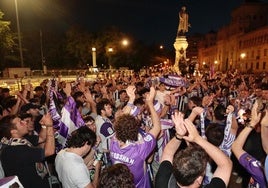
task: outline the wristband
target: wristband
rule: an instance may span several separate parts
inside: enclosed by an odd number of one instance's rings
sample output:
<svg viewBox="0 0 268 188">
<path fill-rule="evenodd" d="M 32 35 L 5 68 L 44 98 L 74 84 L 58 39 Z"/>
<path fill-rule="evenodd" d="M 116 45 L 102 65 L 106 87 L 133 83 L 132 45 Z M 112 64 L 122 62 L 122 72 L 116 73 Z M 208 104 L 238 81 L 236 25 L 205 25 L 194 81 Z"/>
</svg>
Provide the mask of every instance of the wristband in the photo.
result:
<svg viewBox="0 0 268 188">
<path fill-rule="evenodd" d="M 246 127 L 253 129 L 255 129 L 255 127 L 251 125 L 247 124 Z"/>
<path fill-rule="evenodd" d="M 133 107 L 135 105 L 133 104 L 128 102 L 127 105 L 128 106 Z"/>
<path fill-rule="evenodd" d="M 44 130 L 45 129 L 48 127 L 53 127 L 53 125 L 43 125 L 41 126 Z"/>
<path fill-rule="evenodd" d="M 177 136 L 180 134 L 178 134 L 176 132 L 175 137 L 177 140 L 182 141 L 183 140 L 182 136 L 181 138 Z"/>
</svg>

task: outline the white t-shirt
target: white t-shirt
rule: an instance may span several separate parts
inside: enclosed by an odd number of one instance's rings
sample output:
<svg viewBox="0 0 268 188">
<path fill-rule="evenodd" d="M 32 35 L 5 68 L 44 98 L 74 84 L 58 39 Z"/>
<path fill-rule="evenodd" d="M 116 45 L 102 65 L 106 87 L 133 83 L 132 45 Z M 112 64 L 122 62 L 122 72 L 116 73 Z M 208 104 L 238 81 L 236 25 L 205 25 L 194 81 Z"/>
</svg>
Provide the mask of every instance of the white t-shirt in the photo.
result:
<svg viewBox="0 0 268 188">
<path fill-rule="evenodd" d="M 55 164 L 56 170 L 58 174 L 59 180 L 61 181 L 64 188 L 83 188 L 87 186 L 90 182 L 90 177 L 89 172 L 86 165 L 85 165 L 83 160 L 82 157 L 76 154 L 71 152 L 67 152 L 66 150 L 61 150 L 57 155 L 55 160 Z"/>
</svg>

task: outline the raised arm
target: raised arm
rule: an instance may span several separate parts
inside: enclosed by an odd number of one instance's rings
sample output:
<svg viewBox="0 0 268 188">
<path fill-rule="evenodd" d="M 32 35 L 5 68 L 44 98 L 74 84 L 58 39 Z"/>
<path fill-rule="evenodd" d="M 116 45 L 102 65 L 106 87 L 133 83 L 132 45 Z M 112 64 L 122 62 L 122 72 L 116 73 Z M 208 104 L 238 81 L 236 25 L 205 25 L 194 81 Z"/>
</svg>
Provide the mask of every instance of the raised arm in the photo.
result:
<svg viewBox="0 0 268 188">
<path fill-rule="evenodd" d="M 247 124 L 233 143 L 232 148 L 232 150 L 237 159 L 239 159 L 243 153 L 244 154 L 246 152 L 243 148 L 243 147 L 248 136 L 253 129 L 255 129 L 255 127 L 258 123 L 259 122 L 262 114 L 257 112 L 257 107 L 258 105 L 256 101 L 253 106 L 251 116 L 251 120 L 249 124 Z"/>
<path fill-rule="evenodd" d="M 55 142 L 53 126 L 53 122 L 51 117 L 50 114 L 45 114 L 47 115 L 44 115 L 42 119 L 41 118 L 40 123 L 41 125 L 46 127 L 46 137 L 44 149 L 45 151 L 45 155 L 46 157 L 49 156 L 53 155 L 55 152 Z"/>
<path fill-rule="evenodd" d="M 89 106 L 92 112 L 96 114 L 97 114 L 96 105 L 96 103 L 92 97 L 91 92 L 90 93 L 89 89 L 86 89 L 84 93 L 84 95 L 86 99 L 87 104 L 89 104 Z"/>
<path fill-rule="evenodd" d="M 184 127 L 183 120 L 183 114 L 180 112 L 175 112 L 175 114 L 171 116 L 174 123 L 175 123 L 176 133 L 175 137 L 172 138 L 165 147 L 162 155 L 161 162 L 166 160 L 172 163 L 173 163 L 173 158 L 176 152 L 180 145 L 184 135 L 186 134 L 186 128 Z"/>
<path fill-rule="evenodd" d="M 217 165 L 217 167 L 213 175 L 213 177 L 217 177 L 223 180 L 227 186 L 229 182 L 232 168 L 232 163 L 230 159 L 218 148 L 210 143 L 206 140 L 201 137 L 198 132 L 193 123 L 187 119 L 184 122 L 186 128 L 188 132 L 188 136 L 184 136 L 183 138 L 189 142 L 193 142 L 197 144 L 202 147 L 211 158 Z"/>
<path fill-rule="evenodd" d="M 192 123 L 194 121 L 196 117 L 202 113 L 203 113 L 204 109 L 201 107 L 195 107 L 193 108 L 191 113 L 187 119 L 191 121 Z"/>
<path fill-rule="evenodd" d="M 63 90 L 65 93 L 67 97 L 71 97 L 71 84 L 70 83 L 66 83 L 65 88 L 64 86 Z"/>
<path fill-rule="evenodd" d="M 134 108 L 134 104 L 133 104 L 135 99 L 135 95 L 136 87 L 132 85 L 131 85 L 127 87 L 126 90 L 127 94 L 129 97 L 128 103 L 127 104 L 123 109 L 123 113 L 128 114 L 131 112 L 132 108 Z"/>
<path fill-rule="evenodd" d="M 150 111 L 152 120 L 153 126 L 151 130 L 148 132 L 151 134 L 156 138 L 157 138 L 159 133 L 160 133 L 161 128 L 160 119 L 157 113 L 154 108 L 154 104 L 153 103 L 156 92 L 154 87 L 151 87 L 150 90 L 149 94 L 147 94 L 146 98 L 146 102 L 148 106 L 149 110 Z"/>
<path fill-rule="evenodd" d="M 266 107 L 265 111 L 265 114 L 261 121 L 261 136 L 262 144 L 263 148 L 267 155 L 268 153 L 268 109 Z"/>
</svg>

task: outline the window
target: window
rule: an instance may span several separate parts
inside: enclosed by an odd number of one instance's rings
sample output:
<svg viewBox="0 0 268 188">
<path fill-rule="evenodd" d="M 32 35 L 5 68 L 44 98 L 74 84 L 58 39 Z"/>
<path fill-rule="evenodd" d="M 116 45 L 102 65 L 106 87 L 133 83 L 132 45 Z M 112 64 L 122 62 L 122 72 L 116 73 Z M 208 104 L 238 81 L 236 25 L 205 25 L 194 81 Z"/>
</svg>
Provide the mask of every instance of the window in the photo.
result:
<svg viewBox="0 0 268 188">
<path fill-rule="evenodd" d="M 267 69 L 266 68 L 266 62 L 263 62 L 263 70 Z"/>
<path fill-rule="evenodd" d="M 259 67 L 259 62 L 257 62 L 256 64 L 256 68 L 258 71 Z"/>
<path fill-rule="evenodd" d="M 264 57 L 268 56 L 267 55 L 267 49 L 264 49 Z"/>
</svg>

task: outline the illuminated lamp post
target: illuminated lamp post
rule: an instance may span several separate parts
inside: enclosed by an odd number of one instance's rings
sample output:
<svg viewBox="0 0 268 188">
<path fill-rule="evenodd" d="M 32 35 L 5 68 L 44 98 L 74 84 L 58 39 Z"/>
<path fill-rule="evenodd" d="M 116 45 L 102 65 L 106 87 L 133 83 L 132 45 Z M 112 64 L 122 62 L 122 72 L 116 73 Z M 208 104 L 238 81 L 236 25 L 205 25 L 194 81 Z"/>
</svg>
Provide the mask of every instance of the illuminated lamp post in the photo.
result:
<svg viewBox="0 0 268 188">
<path fill-rule="evenodd" d="M 244 69 L 246 67 L 242 65 L 243 62 L 246 56 L 246 53 L 241 53 L 240 56 L 242 62 L 240 64 L 240 68 L 241 70 Z M 244 67 L 244 68 L 243 68 L 243 67 Z"/>
<path fill-rule="evenodd" d="M 14 0 L 15 4 L 16 18 L 17 25 L 18 39 L 19 45 L 20 59 L 21 67 L 24 67 L 24 62 L 23 58 L 22 45 L 21 39 L 20 28 L 19 16 L 18 9 L 17 0 Z"/>
<path fill-rule="evenodd" d="M 217 69 L 218 67 L 217 68 L 218 62 L 216 59 L 214 62 L 215 67 L 215 71 L 219 70 Z"/>
<path fill-rule="evenodd" d="M 96 60 L 96 48 L 94 47 L 92 47 L 92 62 L 93 68 L 97 67 Z"/>
<path fill-rule="evenodd" d="M 113 53 L 113 49 L 114 48 L 110 47 L 108 49 L 108 61 L 109 69 L 111 70 L 112 69 L 111 62 L 111 54 Z"/>
<path fill-rule="evenodd" d="M 128 46 L 129 42 L 127 39 L 123 39 L 122 42 L 123 47 L 124 46 Z"/>
</svg>

